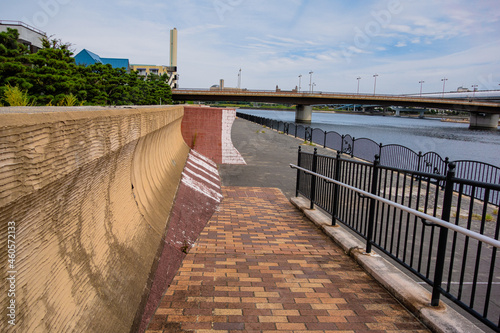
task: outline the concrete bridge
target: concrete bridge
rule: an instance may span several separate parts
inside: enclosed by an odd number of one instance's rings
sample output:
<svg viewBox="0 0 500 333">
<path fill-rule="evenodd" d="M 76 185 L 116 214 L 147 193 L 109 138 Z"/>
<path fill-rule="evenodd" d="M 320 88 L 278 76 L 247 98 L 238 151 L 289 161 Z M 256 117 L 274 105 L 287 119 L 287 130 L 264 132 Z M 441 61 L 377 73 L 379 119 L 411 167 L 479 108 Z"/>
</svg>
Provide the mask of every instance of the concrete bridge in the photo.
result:
<svg viewBox="0 0 500 333">
<path fill-rule="evenodd" d="M 172 98 L 177 101 L 234 101 L 296 104 L 296 122 L 311 123 L 313 105 L 336 104 L 346 104 L 379 105 L 384 107 L 395 106 L 408 107 L 431 108 L 460 111 L 470 112 L 470 128 L 498 128 L 500 109 L 500 103 L 471 100 L 430 97 L 391 95 L 367 95 L 363 94 L 317 93 L 280 92 L 264 91 L 238 90 L 227 90 L 218 91 L 208 90 L 174 89 L 172 93 Z"/>
</svg>

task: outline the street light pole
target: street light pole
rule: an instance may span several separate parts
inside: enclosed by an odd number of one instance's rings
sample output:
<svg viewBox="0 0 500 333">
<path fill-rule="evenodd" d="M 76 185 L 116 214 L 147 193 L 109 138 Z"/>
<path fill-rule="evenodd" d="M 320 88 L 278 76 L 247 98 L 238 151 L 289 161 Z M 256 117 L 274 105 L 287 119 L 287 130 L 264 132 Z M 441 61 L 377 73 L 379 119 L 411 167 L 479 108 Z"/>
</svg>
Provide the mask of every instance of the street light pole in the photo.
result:
<svg viewBox="0 0 500 333">
<path fill-rule="evenodd" d="M 476 84 L 472 85 L 473 90 L 473 94 L 472 99 L 476 98 L 475 97 L 475 93 L 478 86 L 479 85 Z"/>
<path fill-rule="evenodd" d="M 299 77 L 299 82 L 298 91 L 300 94 L 301 88 L 301 81 L 302 75 L 301 74 L 297 77 Z"/>
<path fill-rule="evenodd" d="M 359 88 L 361 77 L 357 77 L 357 94 L 359 94 Z"/>
<path fill-rule="evenodd" d="M 238 75 L 238 89 L 241 89 L 241 71 L 242 71 L 240 67 Z"/>
<path fill-rule="evenodd" d="M 313 71 L 311 71 L 309 72 L 310 76 L 310 85 L 309 85 L 310 87 L 309 92 L 313 93 L 312 92 L 312 77 Z"/>
<path fill-rule="evenodd" d="M 425 81 L 421 80 L 423 81 L 419 81 L 420 85 L 420 97 L 422 97 L 422 87 L 424 82 L 425 84 Z"/>
<path fill-rule="evenodd" d="M 375 95 L 376 91 L 376 84 L 377 78 L 379 75 L 377 74 L 375 74 L 373 75 L 374 79 L 374 91 L 373 95 Z"/>
<path fill-rule="evenodd" d="M 440 80 L 443 82 L 443 87 L 442 98 L 444 98 L 445 86 L 446 81 L 448 80 L 447 78 L 444 78 Z"/>
<path fill-rule="evenodd" d="M 314 91 L 314 86 L 316 86 L 316 84 L 314 83 L 312 83 L 312 88 L 311 93 L 315 92 Z"/>
</svg>

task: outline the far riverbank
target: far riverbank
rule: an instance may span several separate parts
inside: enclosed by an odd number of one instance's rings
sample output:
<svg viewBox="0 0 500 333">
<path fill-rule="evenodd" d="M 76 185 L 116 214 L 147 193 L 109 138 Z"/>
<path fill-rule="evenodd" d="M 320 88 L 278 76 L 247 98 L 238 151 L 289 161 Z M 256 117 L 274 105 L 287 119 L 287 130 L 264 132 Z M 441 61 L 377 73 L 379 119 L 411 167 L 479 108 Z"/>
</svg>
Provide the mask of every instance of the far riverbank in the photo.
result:
<svg viewBox="0 0 500 333">
<path fill-rule="evenodd" d="M 484 162 L 500 167 L 500 130 L 470 130 L 468 123 L 458 122 L 444 122 L 437 118 L 400 117 L 351 113 L 342 113 L 320 112 L 314 111 L 311 124 L 307 125 L 313 128 L 319 128 L 325 131 L 334 131 L 343 135 L 350 135 L 357 138 L 368 138 L 378 143 L 403 145 L 415 151 L 424 153 L 432 151 L 437 153 L 443 157 L 448 157 L 452 160 L 472 160 Z M 295 123 L 295 113 L 288 111 L 241 109 L 240 112 L 291 123 Z"/>
</svg>

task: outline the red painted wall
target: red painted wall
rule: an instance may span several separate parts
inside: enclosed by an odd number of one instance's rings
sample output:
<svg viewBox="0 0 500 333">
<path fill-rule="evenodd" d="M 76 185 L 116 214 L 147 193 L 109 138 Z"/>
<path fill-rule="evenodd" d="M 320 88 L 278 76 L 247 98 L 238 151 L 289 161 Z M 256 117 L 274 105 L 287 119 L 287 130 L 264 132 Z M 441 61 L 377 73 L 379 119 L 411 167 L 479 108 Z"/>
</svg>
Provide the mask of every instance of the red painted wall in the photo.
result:
<svg viewBox="0 0 500 333">
<path fill-rule="evenodd" d="M 237 113 L 233 109 L 213 108 L 202 106 L 184 106 L 184 116 L 182 124 L 182 134 L 186 144 L 218 164 L 245 164 L 245 162 L 239 153 L 234 147 L 231 140 L 231 128 Z"/>
</svg>

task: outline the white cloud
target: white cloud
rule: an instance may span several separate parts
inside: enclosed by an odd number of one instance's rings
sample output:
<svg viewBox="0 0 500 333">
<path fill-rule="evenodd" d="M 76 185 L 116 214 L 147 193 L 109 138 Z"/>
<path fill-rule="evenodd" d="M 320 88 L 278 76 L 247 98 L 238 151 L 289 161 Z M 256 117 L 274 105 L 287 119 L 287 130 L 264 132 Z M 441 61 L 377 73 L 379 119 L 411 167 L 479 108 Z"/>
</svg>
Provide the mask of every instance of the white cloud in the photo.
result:
<svg viewBox="0 0 500 333">
<path fill-rule="evenodd" d="M 356 77 L 362 75 L 361 89 L 370 87 L 373 73 L 378 73 L 377 90 L 382 93 L 418 91 L 414 81 L 426 80 L 425 89 L 439 89 L 439 76 L 447 75 L 450 86 L 470 82 L 478 83 L 478 76 L 488 77 L 493 73 L 500 73 L 499 54 L 497 35 L 500 30 L 500 14 L 497 0 L 474 2 L 464 0 L 418 1 L 401 0 L 400 8 L 391 11 L 386 0 L 373 0 L 369 4 L 336 0 L 278 0 L 274 1 L 254 0 L 147 0 L 141 1 L 123 0 L 88 0 L 84 2 L 73 0 L 61 5 L 42 28 L 49 34 L 76 45 L 77 51 L 86 48 L 105 57 L 125 57 L 136 63 L 167 64 L 169 51 L 169 30 L 176 27 L 179 33 L 179 65 L 181 87 L 209 87 L 223 77 L 228 85 L 236 85 L 238 70 L 242 68 L 242 85 L 249 88 L 272 89 L 278 84 L 285 89 L 295 87 L 297 75 L 313 70 L 318 90 L 350 91 L 356 86 Z M 3 19 L 19 20 L 25 17 L 31 20 L 36 14 L 44 12 L 38 0 L 20 0 L 13 2 L 4 0 L 0 5 Z"/>
</svg>

